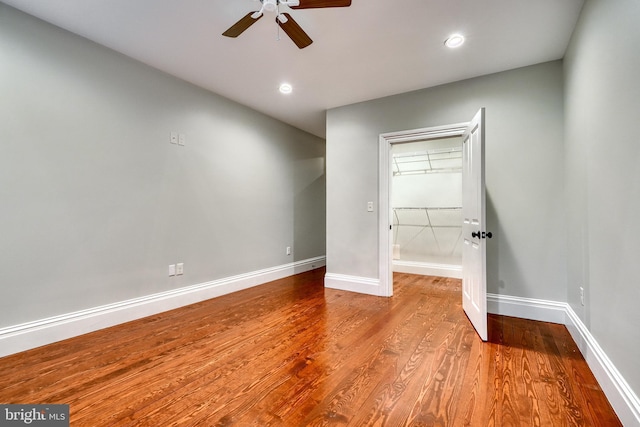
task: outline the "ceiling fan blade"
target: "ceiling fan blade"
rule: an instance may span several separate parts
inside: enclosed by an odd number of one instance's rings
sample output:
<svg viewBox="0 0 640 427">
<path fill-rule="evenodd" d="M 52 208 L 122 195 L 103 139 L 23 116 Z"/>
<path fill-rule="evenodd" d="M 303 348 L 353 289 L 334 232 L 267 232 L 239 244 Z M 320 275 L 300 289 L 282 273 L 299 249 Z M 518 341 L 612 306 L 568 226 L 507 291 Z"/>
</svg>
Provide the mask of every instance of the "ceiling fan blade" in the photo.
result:
<svg viewBox="0 0 640 427">
<path fill-rule="evenodd" d="M 313 42 L 312 40 L 297 23 L 288 13 L 282 13 L 286 19 L 284 23 L 278 18 L 276 18 L 276 21 L 283 30 L 299 48 L 302 49 L 308 46 Z"/>
<path fill-rule="evenodd" d="M 223 36 L 232 37 L 236 38 L 264 15 L 261 15 L 254 19 L 252 15 L 257 12 L 250 12 L 233 25 L 222 34 Z"/>
<path fill-rule="evenodd" d="M 347 7 L 351 5 L 351 0 L 299 0 L 300 5 L 296 6 L 289 6 L 293 9 L 300 9 L 319 8 L 342 7 Z"/>
</svg>

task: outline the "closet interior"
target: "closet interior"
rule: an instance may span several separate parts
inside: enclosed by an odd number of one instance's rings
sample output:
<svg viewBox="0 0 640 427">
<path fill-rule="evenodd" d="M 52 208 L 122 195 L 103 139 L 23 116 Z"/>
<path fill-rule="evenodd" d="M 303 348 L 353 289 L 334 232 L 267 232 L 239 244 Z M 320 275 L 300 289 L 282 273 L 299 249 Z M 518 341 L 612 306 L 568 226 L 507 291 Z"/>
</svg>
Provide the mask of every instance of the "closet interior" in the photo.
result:
<svg viewBox="0 0 640 427">
<path fill-rule="evenodd" d="M 391 202 L 393 214 L 393 271 L 450 277 L 461 277 L 462 248 L 462 140 L 460 136 L 392 145 L 392 181 Z"/>
</svg>

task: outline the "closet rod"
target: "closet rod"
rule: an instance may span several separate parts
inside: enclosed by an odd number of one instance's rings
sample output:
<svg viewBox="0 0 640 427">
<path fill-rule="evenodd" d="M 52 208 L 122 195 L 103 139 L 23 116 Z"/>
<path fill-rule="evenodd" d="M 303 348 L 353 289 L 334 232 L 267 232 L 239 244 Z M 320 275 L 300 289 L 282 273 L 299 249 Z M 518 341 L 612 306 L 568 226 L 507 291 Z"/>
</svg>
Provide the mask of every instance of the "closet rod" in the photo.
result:
<svg viewBox="0 0 640 427">
<path fill-rule="evenodd" d="M 462 147 L 455 147 L 451 148 L 436 149 L 423 151 L 403 153 L 397 153 L 392 156 L 395 158 L 407 158 L 419 156 L 427 156 L 434 155 L 462 153 Z M 458 158 L 457 156 L 452 158 Z"/>
</svg>

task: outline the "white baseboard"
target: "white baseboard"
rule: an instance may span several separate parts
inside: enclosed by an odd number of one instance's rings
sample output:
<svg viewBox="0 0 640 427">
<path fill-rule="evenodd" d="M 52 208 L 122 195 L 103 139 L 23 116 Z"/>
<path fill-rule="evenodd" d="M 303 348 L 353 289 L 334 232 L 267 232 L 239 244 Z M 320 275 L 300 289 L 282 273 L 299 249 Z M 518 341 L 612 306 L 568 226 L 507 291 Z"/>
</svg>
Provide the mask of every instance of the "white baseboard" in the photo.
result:
<svg viewBox="0 0 640 427">
<path fill-rule="evenodd" d="M 409 261 L 395 260 L 393 262 L 393 271 L 403 273 L 453 278 L 462 279 L 462 266 L 460 265 L 441 264 Z"/>
<path fill-rule="evenodd" d="M 640 400 L 599 345 L 586 326 L 567 303 L 491 294 L 487 294 L 487 308 L 490 313 L 555 323 L 565 324 L 598 382 L 619 418 L 624 426 L 640 426 Z"/>
<path fill-rule="evenodd" d="M 568 303 L 566 309 L 566 326 L 580 350 L 620 420 L 624 426 L 640 426 L 640 400 L 599 345 L 591 333 Z"/>
<path fill-rule="evenodd" d="M 380 288 L 380 283 L 378 279 L 329 273 L 325 273 L 325 287 L 335 289 L 348 291 L 378 296 L 384 296 Z"/>
<path fill-rule="evenodd" d="M 544 300 L 509 296 L 487 293 L 487 310 L 489 313 L 522 318 L 532 320 L 536 320 L 554 323 L 565 324 L 566 303 Z"/>
<path fill-rule="evenodd" d="M 238 291 L 324 266 L 326 262 L 326 256 L 321 256 L 261 270 L 137 298 L 57 316 L 8 327 L 0 328 L 0 357 L 12 354 L 123 323 Z"/>
</svg>

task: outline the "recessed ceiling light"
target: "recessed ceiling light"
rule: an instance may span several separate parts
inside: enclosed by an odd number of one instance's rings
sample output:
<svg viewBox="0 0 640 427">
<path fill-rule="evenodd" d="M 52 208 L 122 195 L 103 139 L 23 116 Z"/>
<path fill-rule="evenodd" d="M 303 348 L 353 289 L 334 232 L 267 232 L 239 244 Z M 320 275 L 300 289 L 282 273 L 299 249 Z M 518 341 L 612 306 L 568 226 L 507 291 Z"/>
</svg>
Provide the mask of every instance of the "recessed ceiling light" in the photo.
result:
<svg viewBox="0 0 640 427">
<path fill-rule="evenodd" d="M 287 83 L 284 83 L 280 85 L 279 90 L 281 93 L 286 94 L 290 94 L 292 91 L 292 87 L 291 85 Z"/>
<path fill-rule="evenodd" d="M 458 34 L 454 34 L 450 36 L 450 37 L 446 39 L 444 45 L 450 48 L 455 48 L 460 46 L 464 43 L 465 39 L 462 35 Z"/>
</svg>

